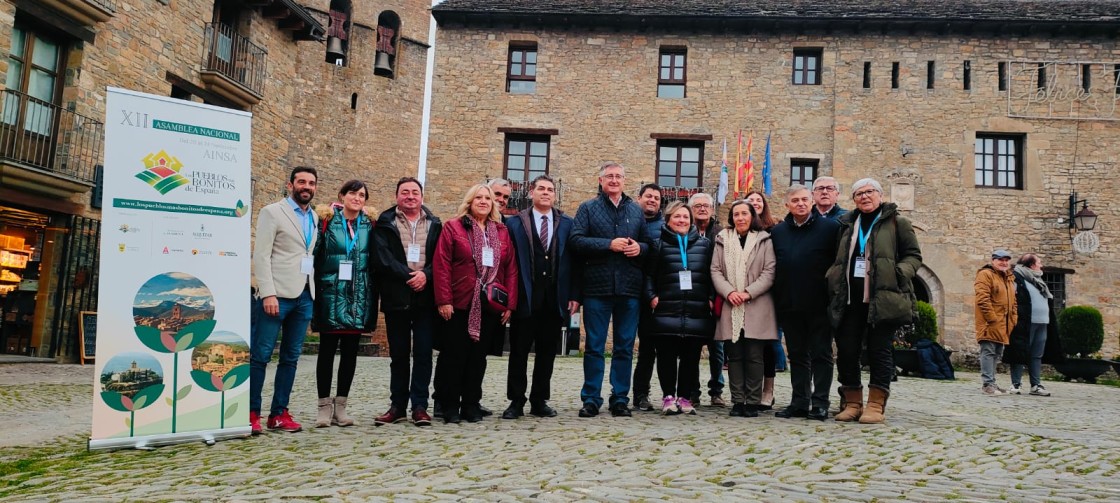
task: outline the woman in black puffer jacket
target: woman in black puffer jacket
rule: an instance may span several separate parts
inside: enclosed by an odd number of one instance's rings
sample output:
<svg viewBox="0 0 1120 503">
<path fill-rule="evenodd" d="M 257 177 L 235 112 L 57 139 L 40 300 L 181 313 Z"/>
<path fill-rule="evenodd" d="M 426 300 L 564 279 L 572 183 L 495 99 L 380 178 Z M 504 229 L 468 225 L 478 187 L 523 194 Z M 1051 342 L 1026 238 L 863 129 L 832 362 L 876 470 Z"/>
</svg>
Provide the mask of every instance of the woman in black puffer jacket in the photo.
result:
<svg viewBox="0 0 1120 503">
<path fill-rule="evenodd" d="M 650 327 L 656 343 L 658 377 L 663 391 L 662 413 L 666 415 L 680 413 L 695 414 L 694 406 L 688 398 L 699 377 L 699 360 L 702 347 L 712 338 L 715 327 L 711 309 L 714 296 L 710 273 L 710 266 L 713 248 L 711 240 L 701 236 L 693 225 L 691 211 L 682 201 L 670 204 L 665 214 L 666 224 L 662 227 L 660 242 L 654 244 L 648 257 L 646 271 L 646 296 L 653 311 Z"/>
</svg>

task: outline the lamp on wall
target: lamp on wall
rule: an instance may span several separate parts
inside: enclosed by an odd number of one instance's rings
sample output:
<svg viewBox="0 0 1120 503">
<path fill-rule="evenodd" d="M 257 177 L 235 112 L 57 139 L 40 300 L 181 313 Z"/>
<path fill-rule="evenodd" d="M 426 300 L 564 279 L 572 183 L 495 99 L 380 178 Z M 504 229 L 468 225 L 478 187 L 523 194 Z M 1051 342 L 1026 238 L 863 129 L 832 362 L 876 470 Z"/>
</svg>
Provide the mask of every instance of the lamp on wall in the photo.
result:
<svg viewBox="0 0 1120 503">
<path fill-rule="evenodd" d="M 1068 211 L 1070 228 L 1079 231 L 1092 231 L 1096 225 L 1097 219 L 1097 215 L 1091 210 L 1088 207 L 1086 198 L 1079 200 L 1076 191 L 1070 193 L 1069 200 Z M 1079 203 L 1083 205 L 1079 211 L 1076 207 Z"/>
</svg>

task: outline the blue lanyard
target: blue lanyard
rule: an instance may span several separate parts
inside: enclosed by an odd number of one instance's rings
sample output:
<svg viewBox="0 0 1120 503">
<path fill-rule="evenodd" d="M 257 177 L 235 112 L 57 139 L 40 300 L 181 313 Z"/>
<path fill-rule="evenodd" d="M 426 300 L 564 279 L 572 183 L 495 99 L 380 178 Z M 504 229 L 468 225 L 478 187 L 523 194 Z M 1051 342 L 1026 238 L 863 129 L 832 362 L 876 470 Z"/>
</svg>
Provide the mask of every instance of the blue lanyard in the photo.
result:
<svg viewBox="0 0 1120 503">
<path fill-rule="evenodd" d="M 859 248 L 860 256 L 865 256 L 864 252 L 867 240 L 869 239 L 871 231 L 878 220 L 881 216 L 881 214 L 877 215 L 870 225 L 866 234 L 864 232 L 862 225 L 859 226 L 859 232 L 858 236 L 859 242 Z"/>
<path fill-rule="evenodd" d="M 683 269 L 688 271 L 687 257 L 686 244 L 686 240 L 684 236 L 677 234 L 677 239 L 680 251 L 682 261 Z"/>
<path fill-rule="evenodd" d="M 350 258 L 353 248 L 359 239 L 355 235 L 355 231 L 360 230 L 361 216 L 361 212 L 359 212 L 356 218 L 354 230 L 351 230 L 349 222 L 345 220 L 346 229 L 347 231 L 344 235 L 344 241 L 347 252 L 346 257 Z"/>
</svg>

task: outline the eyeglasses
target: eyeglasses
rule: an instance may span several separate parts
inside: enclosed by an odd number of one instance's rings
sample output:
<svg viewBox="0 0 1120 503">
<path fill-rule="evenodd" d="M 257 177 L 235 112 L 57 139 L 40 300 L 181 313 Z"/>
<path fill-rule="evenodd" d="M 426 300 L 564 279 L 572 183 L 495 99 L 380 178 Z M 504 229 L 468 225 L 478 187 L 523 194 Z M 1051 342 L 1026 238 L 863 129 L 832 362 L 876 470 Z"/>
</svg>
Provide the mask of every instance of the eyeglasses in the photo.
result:
<svg viewBox="0 0 1120 503">
<path fill-rule="evenodd" d="M 835 186 L 820 186 L 822 187 L 817 187 L 812 190 L 815 192 L 838 192 L 838 188 Z"/>
<path fill-rule="evenodd" d="M 695 209 L 711 209 L 712 205 L 710 204 L 702 203 L 698 203 L 691 206 Z"/>
<path fill-rule="evenodd" d="M 994 259 L 994 260 L 1001 261 L 1009 261 L 1012 259 L 1009 257 L 999 257 Z"/>
<path fill-rule="evenodd" d="M 619 174 L 610 174 L 608 175 L 604 175 L 600 178 L 602 178 L 610 180 L 620 180 L 624 179 L 624 176 Z"/>
<path fill-rule="evenodd" d="M 870 198 L 872 194 L 879 192 L 876 190 L 872 189 L 858 192 L 853 195 L 853 199 L 861 199 L 865 197 Z"/>
</svg>

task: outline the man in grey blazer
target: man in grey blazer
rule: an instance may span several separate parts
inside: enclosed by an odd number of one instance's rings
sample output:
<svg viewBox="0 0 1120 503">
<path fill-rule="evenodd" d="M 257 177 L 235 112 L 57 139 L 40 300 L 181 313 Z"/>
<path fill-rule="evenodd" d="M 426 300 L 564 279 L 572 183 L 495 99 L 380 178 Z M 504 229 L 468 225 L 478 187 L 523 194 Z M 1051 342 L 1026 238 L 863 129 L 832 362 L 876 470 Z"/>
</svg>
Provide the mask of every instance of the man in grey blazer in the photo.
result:
<svg viewBox="0 0 1120 503">
<path fill-rule="evenodd" d="M 293 420 L 288 411 L 288 404 L 303 343 L 313 312 L 314 285 L 313 252 L 317 236 L 317 218 L 310 204 L 316 190 L 317 172 L 314 168 L 301 166 L 293 168 L 287 185 L 288 197 L 262 208 L 258 216 L 253 262 L 258 297 L 254 302 L 252 316 L 250 360 L 250 421 L 253 435 L 261 432 L 260 414 L 265 373 L 281 330 L 283 331 L 271 405 L 267 423 L 268 429 L 292 432 L 301 431 L 301 425 Z"/>
</svg>

